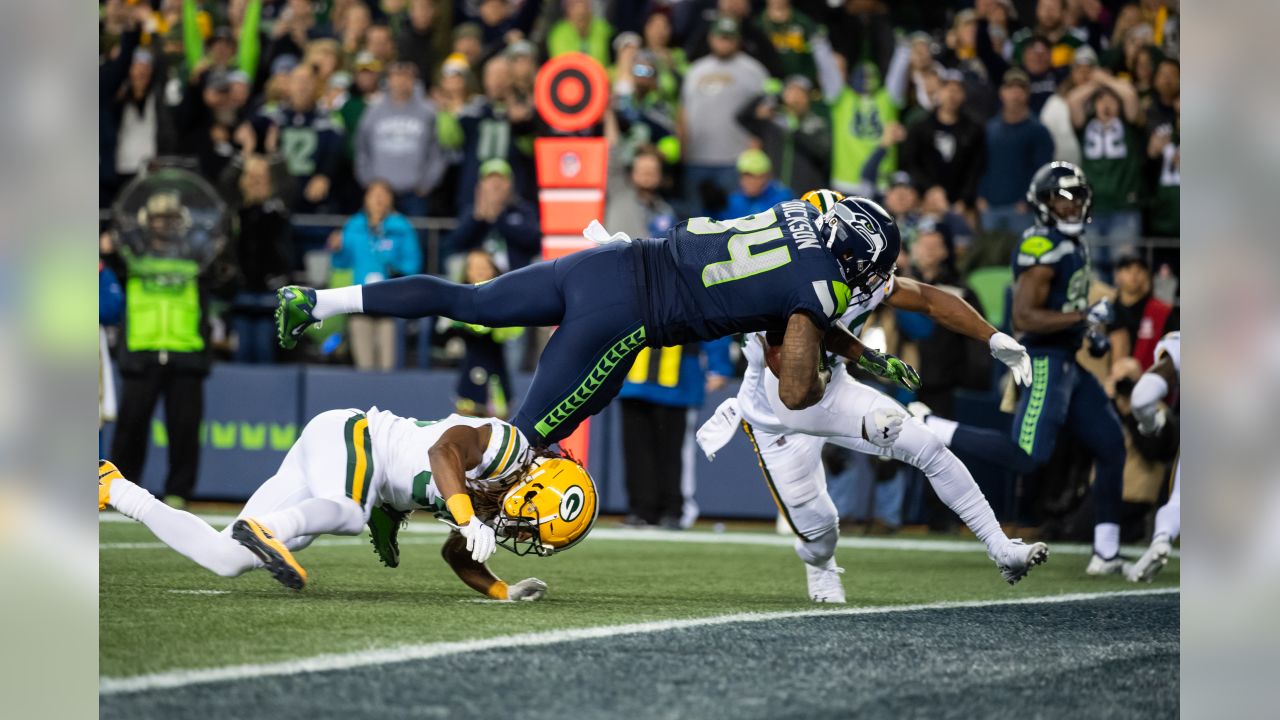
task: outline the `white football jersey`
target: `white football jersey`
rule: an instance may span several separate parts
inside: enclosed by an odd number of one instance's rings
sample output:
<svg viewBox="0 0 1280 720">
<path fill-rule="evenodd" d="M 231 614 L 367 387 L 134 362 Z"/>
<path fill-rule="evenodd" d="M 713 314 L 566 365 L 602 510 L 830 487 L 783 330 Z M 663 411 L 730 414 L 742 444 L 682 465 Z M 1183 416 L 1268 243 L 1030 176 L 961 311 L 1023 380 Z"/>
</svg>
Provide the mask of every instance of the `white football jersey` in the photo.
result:
<svg viewBox="0 0 1280 720">
<path fill-rule="evenodd" d="M 1158 362 L 1162 356 L 1167 355 L 1170 359 L 1176 371 L 1180 377 L 1180 331 L 1175 331 L 1167 334 L 1159 341 L 1155 349 L 1155 360 Z"/>
<path fill-rule="evenodd" d="M 488 425 L 492 428 L 491 437 L 479 464 L 465 472 L 468 488 L 483 490 L 509 485 L 517 473 L 527 465 L 532 456 L 532 448 L 518 429 L 507 423 L 491 418 L 476 418 L 452 414 L 442 420 L 426 421 L 402 417 L 373 407 L 367 413 L 373 450 L 379 501 L 403 511 L 438 505 L 439 493 L 432 476 L 428 451 L 448 429 L 458 426 L 479 427 Z"/>
<path fill-rule="evenodd" d="M 771 408 L 762 373 L 769 372 L 764 359 L 765 340 L 764 333 L 755 333 L 748 336 L 742 351 L 747 361 L 747 367 L 738 395 L 739 407 L 743 419 L 754 427 L 770 432 L 783 433 L 788 432 Z M 878 288 L 864 301 L 849 306 L 839 320 L 855 335 L 859 334 L 867 318 L 893 290 L 894 280 L 893 276 Z"/>
</svg>

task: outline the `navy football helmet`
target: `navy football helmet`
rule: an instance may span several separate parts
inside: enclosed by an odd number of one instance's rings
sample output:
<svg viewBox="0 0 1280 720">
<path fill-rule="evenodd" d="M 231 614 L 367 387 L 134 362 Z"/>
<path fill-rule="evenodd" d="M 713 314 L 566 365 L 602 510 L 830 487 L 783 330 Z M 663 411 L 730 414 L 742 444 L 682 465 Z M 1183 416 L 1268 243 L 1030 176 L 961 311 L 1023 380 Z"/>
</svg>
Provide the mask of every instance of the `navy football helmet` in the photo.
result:
<svg viewBox="0 0 1280 720">
<path fill-rule="evenodd" d="M 1039 223 L 1057 230 L 1068 236 L 1077 237 L 1083 232 L 1085 224 L 1091 219 L 1092 190 L 1082 170 L 1073 164 L 1065 161 L 1054 161 L 1041 167 L 1034 175 L 1026 196 L 1027 203 L 1033 208 Z"/>
<path fill-rule="evenodd" d="M 900 232 L 891 215 L 875 202 L 863 197 L 846 197 L 832 206 L 818 223 L 825 236 L 825 244 L 835 257 L 852 292 L 851 304 L 864 301 L 893 275 L 901 247 Z"/>
</svg>

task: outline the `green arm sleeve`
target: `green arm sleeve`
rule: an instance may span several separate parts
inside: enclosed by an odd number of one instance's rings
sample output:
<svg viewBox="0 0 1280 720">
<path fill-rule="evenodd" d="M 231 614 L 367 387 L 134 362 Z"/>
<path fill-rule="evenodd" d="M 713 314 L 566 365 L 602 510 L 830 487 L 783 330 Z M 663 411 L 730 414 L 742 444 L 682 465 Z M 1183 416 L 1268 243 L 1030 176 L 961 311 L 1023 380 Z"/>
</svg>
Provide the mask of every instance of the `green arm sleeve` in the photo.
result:
<svg viewBox="0 0 1280 720">
<path fill-rule="evenodd" d="M 251 83 L 256 79 L 260 55 L 260 24 L 263 0 L 249 0 L 245 9 L 245 14 L 239 36 L 238 67 L 250 77 Z"/>
<path fill-rule="evenodd" d="M 182 15 L 182 28 L 187 76 L 190 77 L 202 58 L 204 53 L 203 42 L 199 32 L 198 21 L 198 9 L 196 0 L 183 0 Z"/>
</svg>

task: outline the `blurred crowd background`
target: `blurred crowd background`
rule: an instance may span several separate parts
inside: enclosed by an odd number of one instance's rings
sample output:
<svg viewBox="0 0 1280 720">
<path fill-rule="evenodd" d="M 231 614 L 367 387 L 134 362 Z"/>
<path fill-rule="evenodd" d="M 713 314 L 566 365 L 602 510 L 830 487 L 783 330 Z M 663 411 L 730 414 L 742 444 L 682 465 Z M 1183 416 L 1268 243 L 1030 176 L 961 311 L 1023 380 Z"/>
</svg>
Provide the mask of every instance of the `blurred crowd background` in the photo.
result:
<svg viewBox="0 0 1280 720">
<path fill-rule="evenodd" d="M 534 107 L 533 86 L 541 62 L 567 52 L 586 52 L 609 70 L 612 100 L 601 125 L 584 132 L 610 138 L 610 171 L 604 225 L 633 236 L 659 235 L 687 216 L 739 217 L 822 186 L 878 198 L 900 223 L 905 241 L 897 271 L 963 293 L 995 326 L 1007 329 L 1010 249 L 1033 220 L 1024 197 L 1034 170 L 1054 158 L 1079 163 L 1094 185 L 1093 221 L 1087 231 L 1096 271 L 1095 296 L 1112 295 L 1119 306 L 1109 356 L 1089 361 L 1126 416 L 1125 397 L 1162 333 L 1178 328 L 1180 151 L 1180 19 L 1176 0 L 988 0 L 941 2 L 858 0 L 109 0 L 100 4 L 99 103 L 100 273 L 108 327 L 127 316 L 128 275 L 110 210 L 121 189 L 156 166 L 184 167 L 204 177 L 223 198 L 229 216 L 224 250 L 197 278 L 202 338 L 191 372 L 204 372 L 213 361 L 349 363 L 362 370 L 457 366 L 459 410 L 502 415 L 513 400 L 508 375 L 535 363 L 541 333 L 460 325 L 443 318 L 417 322 L 362 317 L 327 322 L 290 354 L 275 347 L 274 288 L 291 281 L 323 288 L 431 271 L 476 283 L 540 260 L 541 244 L 532 139 L 553 134 Z M 925 380 L 921 401 L 949 416 L 958 393 L 976 393 L 998 403 L 1002 390 L 985 350 L 912 313 L 884 310 L 869 324 L 868 341 L 913 362 Z M 833 455 L 829 469 L 875 479 L 881 492 L 848 491 L 850 504 L 874 495 L 879 511 L 862 505 L 851 513 L 892 529 L 908 521 L 949 522 L 894 464 Z M 1159 500 L 1170 444 L 1131 447 L 1125 497 L 1142 509 Z M 195 397 L 170 367 L 141 381 L 117 330 L 107 330 L 103 347 L 114 347 L 147 419 L 159 396 Z M 1080 506 L 1070 443 L 1060 443 L 1067 461 L 1057 497 L 1039 493 L 1040 512 L 1067 517 Z M 682 352 L 716 391 L 739 359 L 730 346 Z M 704 401 L 701 389 L 674 398 L 641 390 L 623 394 L 637 428 L 648 422 L 636 402 L 695 409 Z M 679 495 L 637 522 L 679 525 Z M 637 368 L 633 385 L 657 382 Z M 190 478 L 173 486 L 177 496 L 190 492 Z"/>
</svg>

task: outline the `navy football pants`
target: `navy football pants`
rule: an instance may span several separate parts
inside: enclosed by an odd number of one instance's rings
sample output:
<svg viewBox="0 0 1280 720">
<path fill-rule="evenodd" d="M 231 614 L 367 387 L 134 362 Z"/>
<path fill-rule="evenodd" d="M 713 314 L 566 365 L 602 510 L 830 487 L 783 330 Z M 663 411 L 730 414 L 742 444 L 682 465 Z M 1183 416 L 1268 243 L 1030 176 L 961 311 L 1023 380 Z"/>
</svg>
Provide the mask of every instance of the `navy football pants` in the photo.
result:
<svg viewBox="0 0 1280 720">
<path fill-rule="evenodd" d="M 1074 361 L 1074 353 L 1064 349 L 1049 351 L 1031 349 L 1033 376 L 1031 387 L 1023 392 L 1011 434 L 961 425 L 954 434 L 951 446 L 957 450 L 1003 464 L 1021 474 L 1033 472 L 1049 460 L 1053 452 L 1058 434 L 1064 429 L 1068 430 L 1088 448 L 1095 460 L 1094 493 L 1097 523 L 1116 523 L 1120 521 L 1126 449 L 1120 421 L 1106 393 L 1094 376 Z"/>
<path fill-rule="evenodd" d="M 567 437 L 583 419 L 602 410 L 618 393 L 635 356 L 645 344 L 646 334 L 637 295 L 633 256 L 629 244 L 617 243 L 572 254 L 553 261 L 534 264 L 479 285 L 462 285 L 427 275 L 412 276 L 363 286 L 364 312 L 404 318 L 439 316 L 490 327 L 559 326 L 543 351 L 531 386 L 512 422 L 534 446 L 546 446 Z"/>
</svg>

